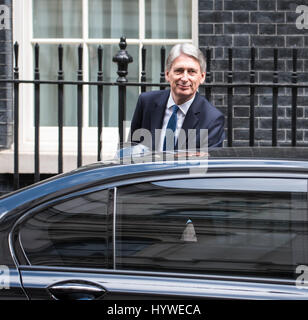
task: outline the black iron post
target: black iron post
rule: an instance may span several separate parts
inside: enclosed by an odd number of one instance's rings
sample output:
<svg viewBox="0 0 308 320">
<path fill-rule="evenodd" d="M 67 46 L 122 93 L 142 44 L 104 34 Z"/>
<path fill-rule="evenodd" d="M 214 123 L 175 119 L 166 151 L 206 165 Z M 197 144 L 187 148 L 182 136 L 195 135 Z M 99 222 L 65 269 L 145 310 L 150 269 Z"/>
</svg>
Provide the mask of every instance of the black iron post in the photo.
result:
<svg viewBox="0 0 308 320">
<path fill-rule="evenodd" d="M 228 106 L 227 105 L 228 120 L 227 118 L 228 124 L 228 147 L 232 147 L 233 129 L 233 105 L 232 107 L 233 101 L 233 87 L 230 85 L 228 88 L 227 98 L 227 102 Z M 229 62 L 228 65 L 228 83 L 232 85 L 233 80 L 232 63 L 233 56 L 232 58 L 233 51 L 232 53 L 232 48 L 229 48 L 228 51 Z"/>
<path fill-rule="evenodd" d="M 78 136 L 77 165 L 79 168 L 82 164 L 82 137 L 83 115 L 83 85 L 79 83 L 77 86 L 77 114 Z M 82 82 L 83 78 L 83 48 L 81 44 L 80 44 L 78 48 L 78 67 L 77 78 L 78 82 Z"/>
<path fill-rule="evenodd" d="M 39 83 L 35 83 L 35 109 L 34 113 L 35 131 L 35 166 L 34 181 L 37 182 L 40 180 L 40 162 L 39 158 L 40 146 L 40 85 Z M 35 46 L 35 62 L 34 79 L 36 80 L 40 80 L 39 63 L 39 46 L 37 43 Z"/>
<path fill-rule="evenodd" d="M 58 84 L 58 173 L 62 173 L 63 171 L 63 110 L 64 88 L 63 84 L 59 83 Z M 59 65 L 58 76 L 58 80 L 60 81 L 64 80 L 63 63 L 63 46 L 60 44 L 58 47 L 58 59 Z"/>
<path fill-rule="evenodd" d="M 297 142 L 297 136 L 296 138 L 297 130 L 297 96 L 298 90 L 297 86 L 293 86 L 295 87 L 292 87 L 292 120 L 291 118 L 292 127 L 291 132 L 292 130 L 292 146 L 296 146 Z M 292 83 L 295 84 L 297 83 L 297 50 L 295 47 L 293 50 L 293 68 L 292 79 Z"/>
<path fill-rule="evenodd" d="M 124 124 L 126 113 L 126 87 L 125 83 L 128 81 L 126 77 L 128 73 L 128 64 L 133 62 L 133 58 L 129 55 L 127 51 L 125 50 L 127 46 L 126 39 L 125 37 L 121 37 L 119 45 L 120 49 L 117 53 L 113 58 L 113 62 L 118 63 L 118 72 L 117 70 L 118 77 L 117 79 L 119 91 L 118 118 L 119 135 L 120 139 L 119 144 L 120 142 L 120 148 L 123 144 L 125 135 L 124 128 Z"/>
<path fill-rule="evenodd" d="M 250 88 L 250 134 L 249 132 L 250 141 L 249 145 L 254 147 L 255 131 L 255 85 L 254 87 L 255 79 L 255 48 L 251 48 L 251 59 L 250 78 L 250 83 L 252 84 Z"/>
<path fill-rule="evenodd" d="M 16 191 L 19 187 L 19 83 L 15 81 L 14 86 L 14 188 Z M 14 80 L 19 80 L 18 53 L 19 55 L 19 46 L 17 42 L 15 42 L 14 47 L 15 66 L 14 69 Z"/>
<path fill-rule="evenodd" d="M 102 138 L 103 118 L 103 85 L 99 84 L 97 86 L 97 118 L 98 116 L 97 122 L 98 128 L 97 137 L 98 141 L 97 156 L 97 161 L 101 161 L 102 142 Z M 98 68 L 97 81 L 99 82 L 103 81 L 102 60 L 103 62 L 103 49 L 101 45 L 99 45 L 98 50 Z"/>
<path fill-rule="evenodd" d="M 146 49 L 143 45 L 142 50 L 142 67 L 141 78 L 141 82 L 146 82 L 146 70 L 145 72 L 146 64 Z M 146 86 L 141 86 L 141 92 L 145 92 L 146 90 Z"/>
<path fill-rule="evenodd" d="M 274 63 L 273 82 L 273 93 L 272 120 L 272 146 L 277 146 L 277 128 L 278 110 L 278 88 L 275 84 L 279 83 L 278 82 L 278 50 L 276 47 L 274 50 Z"/>
<path fill-rule="evenodd" d="M 165 83 L 166 79 L 165 81 L 165 64 L 166 48 L 163 46 L 162 46 L 160 54 L 161 54 L 161 66 L 160 79 L 160 83 Z M 165 86 L 160 86 L 160 90 L 164 90 L 165 88 Z"/>
<path fill-rule="evenodd" d="M 207 84 L 211 83 L 212 79 L 211 70 L 211 50 L 212 49 L 208 48 L 206 50 L 206 82 Z M 211 88 L 210 86 L 206 86 L 205 89 L 205 93 L 207 100 L 210 100 L 211 98 Z"/>
</svg>

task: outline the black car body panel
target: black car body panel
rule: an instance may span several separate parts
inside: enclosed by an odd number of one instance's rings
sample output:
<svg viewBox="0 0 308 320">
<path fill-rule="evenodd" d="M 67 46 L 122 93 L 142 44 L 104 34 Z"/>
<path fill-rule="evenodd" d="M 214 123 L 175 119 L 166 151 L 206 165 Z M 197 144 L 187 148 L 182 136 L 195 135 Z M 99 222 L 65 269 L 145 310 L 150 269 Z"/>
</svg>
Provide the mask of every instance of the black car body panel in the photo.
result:
<svg viewBox="0 0 308 320">
<path fill-rule="evenodd" d="M 0 291 L 0 299 L 142 299 L 171 298 L 186 299 L 193 298 L 210 299 L 308 299 L 308 289 L 296 286 L 296 273 L 289 275 L 300 260 L 306 263 L 305 249 L 297 250 L 296 246 L 307 240 L 307 221 L 301 222 L 307 209 L 308 151 L 304 148 L 228 148 L 211 151 L 209 157 L 178 158 L 165 162 L 158 157 L 151 162 L 146 162 L 142 159 L 134 159 L 133 163 L 121 164 L 94 164 L 60 175 L 0 198 L 0 239 L 1 243 L 0 264 L 10 268 L 10 287 Z M 267 219 L 261 211 L 270 205 L 270 191 L 277 188 L 278 200 L 281 199 L 281 209 L 273 207 L 271 217 Z M 212 243 L 214 252 L 209 251 L 203 260 L 197 256 L 203 242 Z M 231 267 L 229 274 L 225 269 L 229 259 L 217 260 L 217 256 L 225 250 L 229 251 Z M 275 251 L 267 257 L 266 242 L 277 247 L 277 267 L 275 263 Z M 214 199 L 195 207 L 194 203 L 208 194 Z M 245 186 L 248 195 L 237 202 L 238 192 Z M 259 266 L 253 267 L 247 257 L 259 259 Z M 217 190 L 225 187 L 226 198 L 221 198 Z M 169 206 L 174 199 L 179 199 L 179 208 Z M 293 215 L 291 206 L 297 203 L 301 206 Z M 142 208 L 155 215 L 149 221 Z M 228 245 L 233 241 L 236 245 L 224 248 L 220 243 Z M 237 255 L 247 250 L 246 258 Z M 226 205 L 234 200 L 232 209 Z M 167 201 L 163 200 L 165 194 L 170 195 Z M 248 255 L 250 241 L 253 249 Z M 191 233 L 196 231 L 199 240 Z M 259 190 L 258 184 L 266 186 Z M 258 191 L 255 196 L 254 185 Z M 201 182 L 206 179 L 205 187 Z M 288 199 L 284 200 L 284 191 Z"/>
</svg>

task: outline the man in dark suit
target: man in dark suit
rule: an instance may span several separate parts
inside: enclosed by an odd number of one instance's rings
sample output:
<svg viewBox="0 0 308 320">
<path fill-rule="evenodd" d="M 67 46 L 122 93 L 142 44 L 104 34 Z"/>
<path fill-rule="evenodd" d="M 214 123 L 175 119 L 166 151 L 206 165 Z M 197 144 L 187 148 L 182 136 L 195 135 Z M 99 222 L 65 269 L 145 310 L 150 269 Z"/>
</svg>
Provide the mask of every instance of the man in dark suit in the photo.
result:
<svg viewBox="0 0 308 320">
<path fill-rule="evenodd" d="M 132 121 L 131 125 L 130 136 L 132 142 L 141 143 L 154 150 L 161 151 L 172 149 L 175 144 L 175 149 L 181 150 L 185 150 L 193 148 L 200 149 L 219 147 L 223 146 L 224 134 L 224 115 L 219 111 L 202 96 L 197 91 L 199 87 L 205 80 L 206 64 L 203 54 L 199 49 L 190 44 L 178 44 L 172 48 L 167 59 L 165 75 L 167 80 L 170 84 L 170 90 L 164 90 L 142 93 L 139 97 Z"/>
</svg>

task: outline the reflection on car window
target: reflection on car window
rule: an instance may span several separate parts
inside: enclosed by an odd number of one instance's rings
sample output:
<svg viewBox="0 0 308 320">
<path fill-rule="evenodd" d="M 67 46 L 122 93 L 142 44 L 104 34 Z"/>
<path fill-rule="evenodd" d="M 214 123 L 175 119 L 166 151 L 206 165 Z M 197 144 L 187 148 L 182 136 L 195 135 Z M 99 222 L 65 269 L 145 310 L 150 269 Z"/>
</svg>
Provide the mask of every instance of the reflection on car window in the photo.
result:
<svg viewBox="0 0 308 320">
<path fill-rule="evenodd" d="M 70 200 L 62 201 L 39 212 L 33 215 L 24 222 L 20 230 L 20 242 L 25 252 L 28 261 L 33 265 L 59 266 L 96 268 L 97 267 L 106 268 L 108 265 L 108 254 L 109 250 L 108 246 L 107 220 L 108 214 L 108 200 L 109 194 L 108 189 L 90 194 L 83 195 Z"/>
<path fill-rule="evenodd" d="M 307 247 L 308 235 L 307 200 L 307 180 L 259 178 L 252 181 L 248 178 L 234 178 L 225 185 L 226 179 L 211 179 L 194 179 L 146 183 L 119 188 L 117 199 L 117 235 L 116 239 L 117 267 L 121 269 L 176 272 L 285 278 L 296 279 L 295 269 L 299 264 L 308 265 Z M 254 186 L 251 190 L 248 185 Z"/>
<path fill-rule="evenodd" d="M 295 183 L 294 179 L 282 179 L 276 178 L 266 179 L 266 183 L 264 183 L 264 179 L 256 178 L 235 178 L 226 178 L 214 179 L 207 178 L 209 179 L 186 179 L 165 181 L 153 183 L 155 185 L 171 188 L 204 189 L 212 190 L 219 189 L 227 190 L 258 191 L 285 192 L 306 192 L 307 188 L 307 181 L 304 179 L 298 179 Z"/>
</svg>

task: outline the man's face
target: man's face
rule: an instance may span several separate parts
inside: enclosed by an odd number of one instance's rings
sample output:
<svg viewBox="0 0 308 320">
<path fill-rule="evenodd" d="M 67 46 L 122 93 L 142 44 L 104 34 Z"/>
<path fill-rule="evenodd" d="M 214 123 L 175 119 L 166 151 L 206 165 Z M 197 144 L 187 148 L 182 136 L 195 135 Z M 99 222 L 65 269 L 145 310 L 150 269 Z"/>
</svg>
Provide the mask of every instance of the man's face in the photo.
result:
<svg viewBox="0 0 308 320">
<path fill-rule="evenodd" d="M 200 84 L 204 82 L 205 78 L 205 72 L 202 72 L 199 63 L 195 58 L 182 54 L 173 61 L 172 65 L 170 70 L 165 72 L 166 79 L 170 84 L 173 99 L 175 103 L 180 105 L 189 100 L 193 97 L 197 90 Z"/>
</svg>

